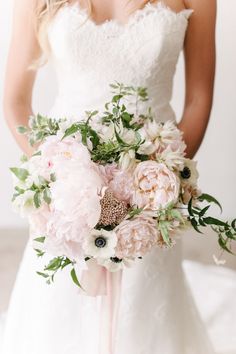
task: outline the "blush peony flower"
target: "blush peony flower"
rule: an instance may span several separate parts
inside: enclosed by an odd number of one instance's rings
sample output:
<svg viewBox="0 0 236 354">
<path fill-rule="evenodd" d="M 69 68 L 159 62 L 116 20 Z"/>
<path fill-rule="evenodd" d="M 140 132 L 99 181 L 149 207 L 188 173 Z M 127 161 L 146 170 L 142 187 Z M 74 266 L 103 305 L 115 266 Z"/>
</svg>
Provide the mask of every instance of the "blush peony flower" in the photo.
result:
<svg viewBox="0 0 236 354">
<path fill-rule="evenodd" d="M 134 187 L 133 186 L 133 180 L 131 172 L 124 170 L 119 170 L 114 172 L 113 177 L 109 184 L 109 187 L 113 193 L 116 198 L 122 201 L 124 201 L 130 204 L 131 199 Z"/>
<path fill-rule="evenodd" d="M 159 233 L 157 229 L 156 221 L 152 218 L 151 218 L 141 214 L 130 220 L 124 220 L 115 230 L 117 237 L 118 241 L 116 249 L 116 255 L 118 258 L 141 257 L 148 253 L 151 249 L 157 242 Z"/>
<path fill-rule="evenodd" d="M 108 164 L 104 166 L 100 165 L 97 166 L 100 174 L 103 179 L 104 183 L 112 192 L 114 196 L 115 197 L 121 201 L 126 201 L 124 202 L 130 203 L 130 200 L 132 195 L 133 189 L 133 185 L 132 170 L 123 170 L 119 168 L 117 164 L 113 163 L 112 164 Z"/>
<path fill-rule="evenodd" d="M 51 186 L 51 197 L 52 201 L 50 205 L 52 215 L 48 221 L 48 225 L 47 236 L 48 246 L 52 251 L 55 244 L 55 251 L 64 250 L 63 254 L 68 255 L 68 250 L 77 255 L 81 254 L 82 245 L 85 239 L 98 222 L 101 214 L 101 207 L 100 203 L 101 195 L 100 193 L 103 185 L 103 182 L 90 160 L 90 166 L 85 159 L 85 165 L 80 161 L 68 161 L 61 166 L 55 182 Z"/>
<path fill-rule="evenodd" d="M 103 229 L 97 230 L 96 231 L 95 229 L 91 231 L 89 236 L 85 239 L 83 247 L 86 256 L 97 258 L 109 258 L 115 255 L 115 248 L 117 244 L 117 238 L 115 232 L 111 231 L 107 231 Z"/>
<path fill-rule="evenodd" d="M 178 177 L 163 164 L 152 161 L 145 161 L 138 164 L 134 172 L 134 192 L 132 198 L 132 203 L 140 208 L 156 210 L 164 208 L 170 203 L 174 203 L 178 200 L 179 194 L 179 181 Z"/>
<path fill-rule="evenodd" d="M 106 186 L 110 185 L 109 184 L 112 180 L 115 172 L 119 171 L 118 166 L 116 163 L 110 163 L 112 164 L 100 165 L 101 164 L 96 165 L 98 169 L 98 171 L 102 178 Z"/>
<path fill-rule="evenodd" d="M 186 146 L 183 140 L 182 136 L 182 132 L 177 128 L 175 122 L 169 121 L 162 123 L 155 121 L 147 121 L 140 130 L 140 134 L 144 140 L 144 143 L 140 147 L 138 151 L 141 154 L 154 155 L 157 161 L 164 162 L 171 169 L 175 168 L 182 169 Z"/>
</svg>

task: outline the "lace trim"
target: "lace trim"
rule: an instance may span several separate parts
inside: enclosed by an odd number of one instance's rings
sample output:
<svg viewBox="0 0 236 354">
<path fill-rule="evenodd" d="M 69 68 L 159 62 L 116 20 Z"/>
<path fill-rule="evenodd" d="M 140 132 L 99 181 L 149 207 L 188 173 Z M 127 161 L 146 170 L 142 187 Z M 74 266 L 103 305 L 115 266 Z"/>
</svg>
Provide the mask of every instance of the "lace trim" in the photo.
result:
<svg viewBox="0 0 236 354">
<path fill-rule="evenodd" d="M 103 28 L 109 26 L 121 28 L 125 28 L 129 27 L 133 24 L 138 22 L 147 16 L 151 14 L 155 14 L 157 11 L 164 12 L 175 18 L 178 18 L 187 20 L 194 11 L 193 9 L 184 9 L 176 12 L 163 2 L 164 1 L 159 0 L 158 2 L 154 3 L 149 2 L 142 8 L 138 9 L 131 15 L 126 23 L 122 23 L 116 19 L 108 19 L 103 22 L 98 24 L 90 18 L 88 12 L 86 8 L 82 8 L 77 2 L 71 5 L 67 3 L 63 6 L 59 12 L 66 8 L 73 13 L 83 18 L 91 25 L 96 28 Z"/>
</svg>

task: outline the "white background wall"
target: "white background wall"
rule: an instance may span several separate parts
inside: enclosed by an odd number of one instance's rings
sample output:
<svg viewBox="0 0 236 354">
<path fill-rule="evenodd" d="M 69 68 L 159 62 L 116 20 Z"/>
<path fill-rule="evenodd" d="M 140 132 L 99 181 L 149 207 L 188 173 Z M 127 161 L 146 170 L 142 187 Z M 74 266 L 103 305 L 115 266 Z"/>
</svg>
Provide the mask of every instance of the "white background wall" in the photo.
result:
<svg viewBox="0 0 236 354">
<path fill-rule="evenodd" d="M 236 216 L 236 209 L 235 205 L 236 193 L 236 161 L 235 157 L 236 147 L 236 119 L 235 115 L 236 91 L 236 23 L 235 19 L 236 9 L 236 0 L 218 0 L 218 7 L 217 36 L 217 68 L 215 90 L 215 97 L 211 120 L 204 142 L 197 156 L 201 177 L 200 182 L 202 189 L 217 196 L 222 202 L 224 207 L 224 215 L 228 217 Z M 0 110 L 0 229 L 23 227 L 26 223 L 16 215 L 12 213 L 11 209 L 10 200 L 12 192 L 11 179 L 8 168 L 17 163 L 20 153 L 5 124 L 1 105 Z M 35 89 L 34 98 L 34 110 L 46 113 L 52 103 L 56 91 L 55 84 L 55 78 L 51 68 L 47 67 L 40 71 Z M 11 24 L 12 0 L 0 1 L 0 98 L 2 101 L 4 70 L 9 42 Z M 181 57 L 176 75 L 173 101 L 173 105 L 179 117 L 181 116 L 183 100 L 183 61 Z"/>
</svg>

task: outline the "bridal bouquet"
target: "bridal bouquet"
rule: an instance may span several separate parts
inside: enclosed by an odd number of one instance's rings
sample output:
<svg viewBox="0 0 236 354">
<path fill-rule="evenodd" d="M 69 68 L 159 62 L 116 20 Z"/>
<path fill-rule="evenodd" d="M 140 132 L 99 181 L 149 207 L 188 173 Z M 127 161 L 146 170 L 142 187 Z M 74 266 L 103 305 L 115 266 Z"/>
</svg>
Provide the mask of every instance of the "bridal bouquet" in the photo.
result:
<svg viewBox="0 0 236 354">
<path fill-rule="evenodd" d="M 143 88 L 128 87 L 118 83 L 111 85 L 113 95 L 110 102 L 106 103 L 104 112 L 93 111 L 87 112 L 75 122 L 64 119 L 56 120 L 39 115 L 30 117 L 29 127 L 19 127 L 20 132 L 28 135 L 30 143 L 39 147 L 31 158 L 23 157 L 20 167 L 10 169 L 14 177 L 15 191 L 13 198 L 13 205 L 22 215 L 28 217 L 32 231 L 33 245 L 39 257 L 48 254 L 54 256 L 42 272 L 37 272 L 50 283 L 58 270 L 71 266 L 71 275 L 74 282 L 80 286 L 75 268 L 76 264 L 92 259 L 112 272 L 131 265 L 134 261 L 143 257 L 155 247 L 168 248 L 175 245 L 179 231 L 191 226 L 198 232 L 202 232 L 200 228 L 210 225 L 217 234 L 220 248 L 231 253 L 231 242 L 236 240 L 236 220 L 230 223 L 209 216 L 208 211 L 212 203 L 221 207 L 217 200 L 210 195 L 201 193 L 198 187 L 198 174 L 195 162 L 185 157 L 185 145 L 181 133 L 173 121 L 159 122 L 152 117 L 151 107 L 144 115 L 139 113 L 140 104 L 148 101 L 147 89 Z M 134 106 L 135 113 L 131 113 L 127 107 Z"/>
</svg>

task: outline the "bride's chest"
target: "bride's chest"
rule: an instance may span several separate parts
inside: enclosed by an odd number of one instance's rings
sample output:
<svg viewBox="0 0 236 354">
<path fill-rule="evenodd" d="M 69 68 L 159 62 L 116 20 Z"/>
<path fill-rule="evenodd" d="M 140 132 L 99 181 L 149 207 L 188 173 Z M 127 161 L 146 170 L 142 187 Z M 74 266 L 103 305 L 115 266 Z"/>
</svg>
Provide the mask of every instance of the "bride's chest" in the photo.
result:
<svg viewBox="0 0 236 354">
<path fill-rule="evenodd" d="M 155 63 L 161 66 L 171 62 L 175 62 L 182 48 L 187 24 L 187 15 L 184 10 L 182 13 L 176 14 L 167 8 L 150 6 L 132 16 L 130 20 L 127 24 L 123 25 L 115 21 L 107 21 L 100 25 L 96 25 L 92 20 L 88 19 L 85 13 L 76 7 L 66 6 L 60 10 L 48 28 L 49 41 L 53 58 L 61 66 L 68 69 L 76 67 L 79 70 L 89 70 L 98 68 L 101 70 L 126 70 L 127 67 L 132 67 L 136 70 L 141 70 L 143 66 L 148 67 L 152 67 Z"/>
</svg>

